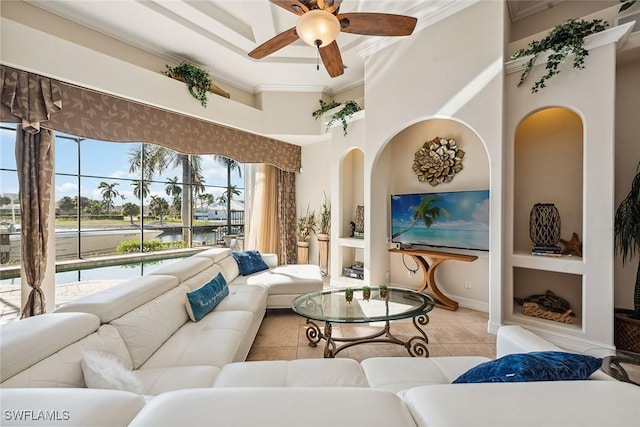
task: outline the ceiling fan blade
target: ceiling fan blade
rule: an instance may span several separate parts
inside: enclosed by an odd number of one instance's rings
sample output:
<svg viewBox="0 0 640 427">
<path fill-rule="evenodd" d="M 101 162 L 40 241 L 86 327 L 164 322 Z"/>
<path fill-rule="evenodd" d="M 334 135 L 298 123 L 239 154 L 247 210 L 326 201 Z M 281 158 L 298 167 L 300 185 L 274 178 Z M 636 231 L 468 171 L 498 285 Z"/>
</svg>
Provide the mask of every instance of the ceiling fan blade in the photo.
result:
<svg viewBox="0 0 640 427">
<path fill-rule="evenodd" d="M 355 12 L 353 13 L 346 13 L 337 15 L 341 25 L 341 31 L 348 33 L 379 36 L 404 36 L 412 34 L 417 22 L 417 18 L 403 15 L 388 14 L 382 13 L 367 13 Z"/>
<path fill-rule="evenodd" d="M 344 73 L 344 68 L 342 59 L 339 48 L 335 40 L 332 43 L 326 46 L 319 49 L 320 56 L 326 69 L 331 77 L 336 77 Z"/>
<path fill-rule="evenodd" d="M 317 0 L 316 3 L 317 7 L 320 9 L 325 9 L 325 1 L 323 0 Z"/>
<path fill-rule="evenodd" d="M 332 14 L 338 10 L 343 0 L 333 0 L 333 4 L 328 8 L 326 10 L 327 12 L 332 13 Z"/>
<path fill-rule="evenodd" d="M 272 3 L 288 11 L 296 14 L 301 15 L 309 11 L 309 8 L 304 4 L 297 0 L 268 0 Z"/>
<path fill-rule="evenodd" d="M 247 55 L 255 59 L 261 59 L 275 52 L 299 39 L 295 26 L 290 29 L 277 35 L 256 48 Z"/>
</svg>

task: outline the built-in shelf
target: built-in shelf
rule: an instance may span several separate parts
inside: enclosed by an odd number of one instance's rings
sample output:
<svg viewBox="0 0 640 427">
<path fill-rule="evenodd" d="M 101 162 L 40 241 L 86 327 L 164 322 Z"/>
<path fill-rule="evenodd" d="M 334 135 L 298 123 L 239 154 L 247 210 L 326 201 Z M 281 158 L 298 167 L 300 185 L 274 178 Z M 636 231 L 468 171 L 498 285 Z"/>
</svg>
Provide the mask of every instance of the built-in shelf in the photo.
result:
<svg viewBox="0 0 640 427">
<path fill-rule="evenodd" d="M 584 274 L 585 266 L 582 257 L 572 256 L 567 255 L 560 257 L 553 257 L 537 256 L 522 252 L 515 252 L 511 258 L 511 263 L 513 267 L 518 267 L 538 270 L 542 270 L 575 274 Z"/>
<path fill-rule="evenodd" d="M 364 249 L 364 239 L 353 238 L 349 237 L 338 238 L 338 246 L 357 248 Z"/>
<path fill-rule="evenodd" d="M 567 324 L 525 315 L 519 312 L 514 311 L 511 316 L 508 322 L 543 330 L 550 331 L 555 331 L 559 333 L 569 333 L 574 334 L 582 332 L 582 323 L 580 317 L 573 318 L 572 323 Z"/>
</svg>

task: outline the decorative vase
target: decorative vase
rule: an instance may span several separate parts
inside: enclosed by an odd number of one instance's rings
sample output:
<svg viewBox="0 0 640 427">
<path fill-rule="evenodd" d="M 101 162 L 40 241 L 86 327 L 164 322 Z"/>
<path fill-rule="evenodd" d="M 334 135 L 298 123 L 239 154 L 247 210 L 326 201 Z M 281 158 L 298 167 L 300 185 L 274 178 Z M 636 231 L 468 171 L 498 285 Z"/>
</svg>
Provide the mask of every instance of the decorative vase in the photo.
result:
<svg viewBox="0 0 640 427">
<path fill-rule="evenodd" d="M 308 263 L 309 253 L 309 242 L 298 242 L 297 245 L 297 262 L 300 264 L 306 264 Z"/>
<path fill-rule="evenodd" d="M 530 238 L 533 245 L 538 246 L 555 246 L 560 239 L 561 220 L 557 209 L 553 203 L 537 203 L 532 207 L 530 214 Z"/>
<path fill-rule="evenodd" d="M 329 234 L 319 233 L 317 235 L 319 254 L 319 265 L 321 270 L 324 274 L 328 274 L 328 264 L 329 242 Z"/>
</svg>

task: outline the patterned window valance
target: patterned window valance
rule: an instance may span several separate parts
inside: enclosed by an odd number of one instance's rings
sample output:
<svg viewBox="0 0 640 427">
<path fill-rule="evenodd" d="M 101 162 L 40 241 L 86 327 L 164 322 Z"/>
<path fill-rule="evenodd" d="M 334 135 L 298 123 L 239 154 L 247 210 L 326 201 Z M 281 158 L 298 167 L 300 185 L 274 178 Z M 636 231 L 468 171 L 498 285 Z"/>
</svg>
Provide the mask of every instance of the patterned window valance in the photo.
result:
<svg viewBox="0 0 640 427">
<path fill-rule="evenodd" d="M 242 163 L 268 163 L 288 172 L 299 172 L 301 165 L 301 147 L 285 142 L 218 124 L 168 111 L 110 95 L 60 82 L 59 86 L 52 85 L 51 91 L 57 93 L 64 110 L 57 113 L 61 106 L 56 102 L 58 108 L 51 110 L 48 105 L 38 111 L 46 111 L 46 116 L 51 116 L 45 127 L 82 137 L 115 142 L 146 142 L 164 146 L 185 154 L 215 154 L 227 157 Z M 0 96 L 2 100 L 0 119 L 7 122 L 24 122 L 24 118 L 15 112 L 20 110 L 14 107 L 24 101 L 11 101 L 14 92 L 12 88 L 21 85 L 32 76 L 37 76 L 41 81 L 50 80 L 38 75 L 18 70 L 1 65 L 2 72 L 0 84 Z M 28 97 L 25 101 L 32 102 Z"/>
</svg>

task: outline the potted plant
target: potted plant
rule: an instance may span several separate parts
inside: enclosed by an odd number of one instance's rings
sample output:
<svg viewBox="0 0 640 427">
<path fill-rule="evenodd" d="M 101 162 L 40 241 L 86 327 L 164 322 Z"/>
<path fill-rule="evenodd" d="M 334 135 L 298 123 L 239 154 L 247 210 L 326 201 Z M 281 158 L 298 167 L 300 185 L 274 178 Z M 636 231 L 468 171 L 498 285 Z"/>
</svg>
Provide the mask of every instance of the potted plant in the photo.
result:
<svg viewBox="0 0 640 427">
<path fill-rule="evenodd" d="M 328 258 L 330 234 L 330 222 L 331 216 L 330 205 L 327 201 L 326 194 L 325 195 L 325 199 L 322 205 L 319 215 L 318 231 L 317 235 L 319 250 L 319 261 L 320 267 L 324 274 L 327 274 L 328 270 Z"/>
<path fill-rule="evenodd" d="M 370 287 L 365 285 L 365 286 L 362 287 L 363 298 L 366 302 L 367 301 L 370 299 L 371 293 L 371 289 Z"/>
<path fill-rule="evenodd" d="M 325 129 L 328 131 L 332 124 L 337 121 L 341 121 L 344 136 L 347 135 L 348 124 L 347 119 L 362 108 L 358 105 L 356 101 L 350 100 L 345 103 L 343 108 L 335 112 L 330 116 Z M 323 100 L 319 100 L 321 107 L 313 112 L 312 115 L 316 120 L 328 111 L 341 105 L 343 105 L 335 101 L 331 101 L 330 103 L 325 103 Z"/>
<path fill-rule="evenodd" d="M 630 192 L 617 208 L 614 220 L 614 239 L 615 249 L 622 257 L 623 265 L 628 261 L 633 260 L 637 252 L 640 252 L 640 163 L 632 183 Z M 640 353 L 640 262 L 639 260 L 634 291 L 634 310 L 616 308 L 614 320 L 614 343 L 617 349 Z"/>
<path fill-rule="evenodd" d="M 388 288 L 386 284 L 380 284 L 379 287 L 380 298 L 385 299 L 387 299 L 386 298 L 388 294 Z"/>
<path fill-rule="evenodd" d="M 311 211 L 307 208 L 306 214 L 298 218 L 297 229 L 298 263 L 304 264 L 308 263 L 309 243 L 311 236 L 316 230 L 316 226 L 317 222 L 316 218 L 315 211 Z"/>
<path fill-rule="evenodd" d="M 207 102 L 207 91 L 230 99 L 230 94 L 224 91 L 214 84 L 210 78 L 208 71 L 187 62 L 182 62 L 174 67 L 166 66 L 165 74 L 169 77 L 186 83 L 189 93 L 200 102 L 202 106 L 206 108 Z"/>
<path fill-rule="evenodd" d="M 346 301 L 350 303 L 353 299 L 353 290 L 351 287 L 347 287 L 346 289 L 345 287 L 345 297 Z"/>
</svg>

